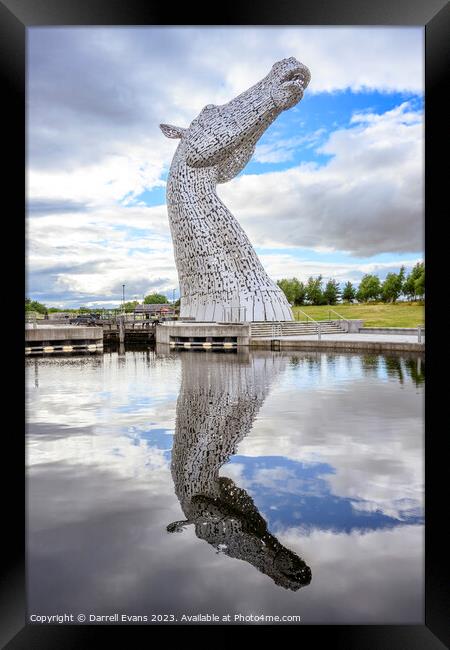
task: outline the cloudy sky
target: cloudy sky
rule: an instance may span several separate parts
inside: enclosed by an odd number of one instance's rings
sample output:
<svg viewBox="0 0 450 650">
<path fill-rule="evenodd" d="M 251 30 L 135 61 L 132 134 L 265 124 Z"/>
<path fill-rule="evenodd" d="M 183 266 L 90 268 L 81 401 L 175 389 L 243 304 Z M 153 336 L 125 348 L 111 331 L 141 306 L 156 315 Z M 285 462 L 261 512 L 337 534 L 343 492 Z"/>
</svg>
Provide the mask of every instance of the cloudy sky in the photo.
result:
<svg viewBox="0 0 450 650">
<path fill-rule="evenodd" d="M 302 101 L 275 121 L 260 140 L 250 163 L 234 180 L 218 187 L 218 194 L 242 224 L 272 278 L 322 276 L 357 283 L 364 273 L 375 272 L 382 277 L 404 264 L 408 269 L 423 258 L 423 188 L 424 28 L 278 28 L 58 27 L 28 29 L 27 131 L 27 295 L 50 306 L 116 306 L 121 302 L 123 283 L 127 299 L 139 299 L 154 290 L 178 297 L 178 284 L 165 202 L 166 176 L 178 141 L 165 138 L 158 127 L 161 122 L 187 127 L 205 105 L 225 103 L 267 74 L 275 61 L 292 55 L 308 66 L 313 77 Z"/>
</svg>

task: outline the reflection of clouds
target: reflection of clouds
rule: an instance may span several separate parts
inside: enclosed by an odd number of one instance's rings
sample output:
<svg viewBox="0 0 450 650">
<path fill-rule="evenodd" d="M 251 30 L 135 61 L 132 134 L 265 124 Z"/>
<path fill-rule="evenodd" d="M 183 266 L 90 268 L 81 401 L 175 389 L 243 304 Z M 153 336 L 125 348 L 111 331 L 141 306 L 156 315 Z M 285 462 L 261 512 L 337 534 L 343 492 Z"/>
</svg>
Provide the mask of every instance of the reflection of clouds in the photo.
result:
<svg viewBox="0 0 450 650">
<path fill-rule="evenodd" d="M 247 483 L 253 486 L 261 486 L 276 491 L 277 493 L 296 494 L 301 494 L 306 493 L 309 495 L 320 496 L 324 494 L 325 490 L 325 486 L 318 475 L 315 479 L 299 478 L 293 469 L 278 466 L 273 468 L 265 468 L 257 470 L 253 473 L 252 480 Z M 326 474 L 327 479 L 330 474 Z"/>
<path fill-rule="evenodd" d="M 422 623 L 423 604 L 423 526 L 407 524 L 367 531 L 339 532 L 308 526 L 303 499 L 312 494 L 319 501 L 325 500 L 321 486 L 324 482 L 335 496 L 349 500 L 360 517 L 378 510 L 397 518 L 420 514 L 422 501 L 422 393 L 405 373 L 400 386 L 397 367 L 389 371 L 380 357 L 365 360 L 357 355 L 289 355 L 285 372 L 279 374 L 247 437 L 239 443 L 236 459 L 219 470 L 255 498 L 257 507 L 260 494 L 265 498 L 261 515 L 276 518 L 276 535 L 281 543 L 307 559 L 314 572 L 309 589 L 294 593 L 277 588 L 271 579 L 246 562 L 234 561 L 198 539 L 192 526 L 179 535 L 167 535 L 166 524 L 184 517 L 174 492 L 167 455 L 175 422 L 175 406 L 180 380 L 180 356 L 158 359 L 141 353 L 127 354 L 125 364 L 114 355 L 104 355 L 100 364 L 87 359 L 68 366 L 56 360 L 39 360 L 39 388 L 34 387 L 35 366 L 30 364 L 27 419 L 29 424 L 28 519 L 30 583 L 30 607 L 49 613 L 63 609 L 84 611 L 88 603 L 96 612 L 126 611 L 131 613 L 221 611 L 276 614 L 298 613 L 305 623 Z M 219 355 L 207 364 L 208 372 L 220 372 Z M 292 474 L 293 460 L 303 465 L 297 477 Z M 288 516 L 283 519 L 281 511 L 286 502 Z M 314 462 L 325 467 L 313 473 Z M 305 470 L 305 485 L 299 479 Z"/>
<path fill-rule="evenodd" d="M 303 622 L 313 622 L 318 620 L 316 612 L 320 606 L 322 619 L 325 611 L 330 622 L 334 620 L 368 622 L 423 622 L 424 592 L 424 526 L 405 526 L 400 528 L 364 533 L 338 534 L 328 531 L 314 531 L 306 538 L 302 529 L 292 528 L 278 533 L 281 540 L 295 549 L 300 548 L 310 559 L 312 566 L 320 566 L 320 570 L 315 571 L 308 595 L 308 604 L 302 602 Z M 341 612 L 339 598 L 352 603 L 347 612 Z M 402 602 L 393 602 L 392 588 L 397 592 Z M 392 609 L 385 608 L 387 601 L 391 603 Z M 303 609 L 306 604 L 308 612 Z"/>
<path fill-rule="evenodd" d="M 385 502 L 376 502 L 358 501 L 352 502 L 352 506 L 356 511 L 365 512 L 375 512 L 380 511 L 389 516 L 400 520 L 404 520 L 411 517 L 420 517 L 423 513 L 423 508 L 418 504 L 417 500 L 404 498 L 395 501 Z"/>
<path fill-rule="evenodd" d="M 100 467 L 87 467 L 61 464 L 60 468 L 38 473 L 33 470 L 29 482 L 28 507 L 32 514 L 29 527 L 29 608 L 48 614 L 57 611 L 92 611 L 102 615 L 116 610 L 136 614 L 178 612 L 227 612 L 279 614 L 301 614 L 303 623 L 423 623 L 423 526 L 413 526 L 365 533 L 339 534 L 329 531 L 314 531 L 306 537 L 301 528 L 286 528 L 279 532 L 280 542 L 298 552 L 306 553 L 314 569 L 313 579 L 307 589 L 295 593 L 277 588 L 269 577 L 257 571 L 246 562 L 234 561 L 205 544 L 199 544 L 193 528 L 187 529 L 180 535 L 167 535 L 164 523 L 180 518 L 181 510 L 171 487 L 169 468 L 152 471 L 152 483 L 136 483 Z"/>
<path fill-rule="evenodd" d="M 125 365 L 117 355 L 105 354 L 100 358 L 86 357 L 69 360 L 58 358 L 38 360 L 39 388 L 33 388 L 35 368 L 31 361 L 27 363 L 28 404 L 27 421 L 33 423 L 42 422 L 74 427 L 94 425 L 109 427 L 128 425 L 134 422 L 147 422 L 154 417 L 155 421 L 171 418 L 173 426 L 179 382 L 179 364 L 177 359 L 165 359 L 163 363 L 156 361 L 155 353 L 137 352 L 128 353 Z"/>
<path fill-rule="evenodd" d="M 258 508 L 264 513 L 270 529 L 275 533 L 301 520 L 305 535 L 316 528 L 339 531 L 366 530 L 403 525 L 421 524 L 423 520 L 422 507 L 415 501 L 403 498 L 384 504 L 363 501 L 359 498 L 352 498 L 334 494 L 330 479 L 334 472 L 334 467 L 325 463 L 302 463 L 283 457 L 253 457 L 240 455 L 232 458 L 230 462 L 222 468 L 221 473 L 226 476 L 234 474 L 233 469 L 235 462 L 239 465 L 239 485 L 245 485 L 245 489 L 252 495 Z"/>
<path fill-rule="evenodd" d="M 403 385 L 391 377 L 387 380 L 382 364 L 376 357 L 372 366 L 364 368 L 362 358 L 338 356 L 335 363 L 330 364 L 327 373 L 322 372 L 325 354 L 316 360 L 304 361 L 302 366 L 289 367 L 281 382 L 267 398 L 255 422 L 251 435 L 240 443 L 238 453 L 243 456 L 281 456 L 305 463 L 326 462 L 333 466 L 335 473 L 324 476 L 329 483 L 333 494 L 372 504 L 372 508 L 401 519 L 405 508 L 403 499 L 408 501 L 406 510 L 421 508 L 423 501 L 423 396 L 412 381 L 405 377 Z"/>
<path fill-rule="evenodd" d="M 234 463 L 229 463 L 221 467 L 219 471 L 220 476 L 225 476 L 232 479 L 236 483 L 240 485 L 243 489 L 247 489 L 250 483 L 250 481 L 247 482 L 244 475 L 245 471 L 245 464 L 241 463 L 233 462 Z"/>
<path fill-rule="evenodd" d="M 288 370 L 281 374 L 258 414 L 250 435 L 240 443 L 238 453 L 243 456 L 279 456 L 307 463 L 327 462 L 335 468 L 335 473 L 323 475 L 333 494 L 351 499 L 355 510 L 370 512 L 377 510 L 402 520 L 407 513 L 416 513 L 423 503 L 423 474 L 422 397 L 405 373 L 403 385 L 399 385 L 398 370 L 403 362 L 385 362 L 382 356 L 337 355 L 316 353 L 307 355 L 291 354 Z M 33 388 L 35 364 L 29 363 L 28 424 L 33 434 L 39 426 L 51 436 L 33 435 L 28 436 L 29 460 L 31 464 L 64 461 L 94 464 L 110 463 L 117 472 L 143 473 L 146 463 L 156 463 L 154 449 L 152 461 L 145 459 L 149 429 L 174 429 L 177 390 L 180 380 L 180 359 L 176 357 L 157 358 L 151 353 L 127 353 L 127 363 L 122 365 L 116 355 L 106 355 L 101 359 L 89 357 L 66 360 L 56 358 L 39 361 L 40 380 L 38 388 Z M 234 476 L 237 467 L 231 463 L 222 469 L 221 474 L 232 478 L 246 490 L 252 484 L 280 488 L 281 482 L 273 469 L 263 469 L 250 481 L 244 475 Z M 303 487 L 292 476 L 284 475 L 284 489 L 296 492 Z"/>
<path fill-rule="evenodd" d="M 54 439 L 44 439 L 36 438 L 28 442 L 29 466 L 34 467 L 51 463 L 57 464 L 61 463 L 81 465 L 86 468 L 96 466 L 105 468 L 121 477 L 148 480 L 149 470 L 167 466 L 167 460 L 164 456 L 164 451 L 147 445 L 145 441 L 138 441 L 138 444 L 132 439 L 119 435 L 98 435 L 92 436 L 79 435 L 75 437 L 61 437 Z M 43 472 L 48 471 L 47 467 L 42 467 Z"/>
<path fill-rule="evenodd" d="M 170 469 L 167 462 L 157 450 L 131 448 L 126 451 L 123 447 L 124 453 L 114 459 L 114 455 L 100 452 L 93 457 L 91 464 L 80 458 L 76 464 L 71 457 L 67 461 L 57 461 L 53 464 L 36 465 L 28 470 L 28 508 L 32 516 L 30 533 L 64 526 L 74 522 L 80 522 L 99 517 L 99 521 L 113 513 L 119 513 L 134 508 L 142 508 L 147 500 L 150 493 L 162 509 L 166 502 L 173 501 L 167 487 L 170 477 Z"/>
<path fill-rule="evenodd" d="M 41 360 L 39 388 L 35 390 L 30 386 L 34 372 L 34 366 L 29 365 L 26 370 L 30 373 L 28 399 L 27 420 L 29 434 L 27 438 L 28 462 L 31 466 L 49 463 L 76 463 L 80 465 L 105 467 L 121 476 L 144 478 L 149 469 L 167 465 L 163 450 L 148 446 L 144 433 L 154 428 L 174 428 L 178 370 L 176 361 L 164 359 L 164 364 L 156 365 L 154 355 L 150 359 L 151 373 L 147 364 L 142 362 L 147 358 L 146 352 L 127 354 L 127 363 L 123 366 L 117 355 L 105 355 L 99 369 L 98 360 L 91 357 L 74 360 L 69 364 L 63 359 Z"/>
</svg>

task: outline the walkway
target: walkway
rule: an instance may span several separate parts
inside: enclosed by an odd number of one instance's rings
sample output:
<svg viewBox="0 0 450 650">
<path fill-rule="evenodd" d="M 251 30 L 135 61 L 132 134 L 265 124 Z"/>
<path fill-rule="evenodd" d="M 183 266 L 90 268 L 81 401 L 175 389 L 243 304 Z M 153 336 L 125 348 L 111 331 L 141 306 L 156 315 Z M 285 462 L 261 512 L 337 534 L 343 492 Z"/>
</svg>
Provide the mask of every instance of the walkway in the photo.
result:
<svg viewBox="0 0 450 650">
<path fill-rule="evenodd" d="M 421 336 L 421 343 L 419 343 L 417 335 L 386 334 L 344 333 L 342 334 L 322 334 L 319 342 L 317 334 L 312 335 L 270 337 L 252 338 L 250 342 L 251 347 L 274 348 L 309 349 L 341 349 L 382 351 L 397 350 L 425 352 L 425 335 Z"/>
</svg>

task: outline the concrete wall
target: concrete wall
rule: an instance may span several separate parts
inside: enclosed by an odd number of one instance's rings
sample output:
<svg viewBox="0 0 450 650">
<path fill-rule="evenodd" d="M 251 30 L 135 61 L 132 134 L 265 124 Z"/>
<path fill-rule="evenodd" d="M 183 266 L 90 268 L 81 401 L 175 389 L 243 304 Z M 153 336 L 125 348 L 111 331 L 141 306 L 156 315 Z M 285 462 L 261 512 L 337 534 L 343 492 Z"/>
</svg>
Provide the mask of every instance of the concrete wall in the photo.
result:
<svg viewBox="0 0 450 650">
<path fill-rule="evenodd" d="M 378 334 L 396 334 L 411 335 L 413 336 L 418 334 L 418 328 L 412 328 L 390 327 L 364 327 L 359 330 L 361 334 L 364 333 L 371 334 L 369 333 Z M 425 334 L 425 327 L 422 327 L 421 330 L 423 337 Z"/>
<path fill-rule="evenodd" d="M 103 329 L 99 327 L 65 326 L 49 326 L 26 327 L 25 332 L 25 341 L 30 343 L 34 342 L 49 341 L 65 341 L 88 340 L 100 341 L 103 340 Z"/>
<path fill-rule="evenodd" d="M 362 352 L 367 351 L 383 353 L 393 351 L 425 352 L 425 343 L 419 343 L 396 342 L 374 341 L 362 341 L 348 340 L 344 337 L 340 340 L 303 340 L 299 337 L 294 340 L 290 340 L 287 338 L 274 340 L 253 338 L 251 341 L 251 348 L 280 350 L 285 349 L 296 350 L 324 350 L 347 351 L 355 351 Z"/>
<path fill-rule="evenodd" d="M 237 346 L 249 346 L 250 329 L 248 324 L 226 324 L 204 323 L 193 323 L 187 322 L 175 321 L 158 324 L 156 328 L 156 343 L 163 344 L 169 344 L 171 337 L 237 337 Z"/>
<path fill-rule="evenodd" d="M 340 326 L 345 332 L 352 333 L 358 333 L 363 326 L 363 320 L 355 319 L 348 320 L 344 320 L 338 319 L 340 320 L 329 321 Z"/>
</svg>

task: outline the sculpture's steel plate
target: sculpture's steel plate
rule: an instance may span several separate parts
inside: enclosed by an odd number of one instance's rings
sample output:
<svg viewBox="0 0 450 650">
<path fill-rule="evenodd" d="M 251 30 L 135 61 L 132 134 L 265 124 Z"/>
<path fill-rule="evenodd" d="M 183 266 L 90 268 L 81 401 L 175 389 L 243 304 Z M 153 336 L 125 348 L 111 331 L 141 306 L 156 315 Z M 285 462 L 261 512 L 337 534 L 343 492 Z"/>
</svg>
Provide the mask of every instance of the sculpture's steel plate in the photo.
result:
<svg viewBox="0 0 450 650">
<path fill-rule="evenodd" d="M 268 75 L 249 89 L 225 105 L 207 105 L 187 129 L 162 124 L 161 129 L 167 137 L 180 139 L 170 170 L 167 186 L 167 205 L 180 286 L 181 305 L 180 318 L 194 318 L 198 321 L 240 320 L 253 321 L 292 320 L 292 312 L 283 292 L 267 275 L 246 234 L 216 193 L 216 185 L 230 180 L 243 169 L 253 154 L 256 142 L 281 112 L 290 108 L 299 102 L 310 79 L 309 69 L 292 57 L 275 63 Z"/>
</svg>

